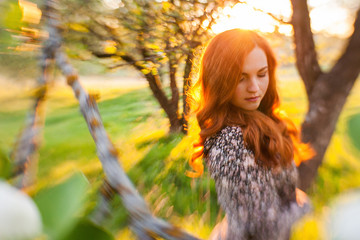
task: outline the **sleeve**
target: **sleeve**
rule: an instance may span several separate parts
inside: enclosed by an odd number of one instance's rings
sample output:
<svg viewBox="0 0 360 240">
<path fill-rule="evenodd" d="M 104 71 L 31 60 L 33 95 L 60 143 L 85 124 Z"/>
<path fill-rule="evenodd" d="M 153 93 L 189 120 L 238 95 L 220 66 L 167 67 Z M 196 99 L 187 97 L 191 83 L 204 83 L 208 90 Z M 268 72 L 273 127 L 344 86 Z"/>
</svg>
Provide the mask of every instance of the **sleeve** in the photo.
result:
<svg viewBox="0 0 360 240">
<path fill-rule="evenodd" d="M 305 203 L 303 206 L 299 206 L 296 199 L 296 190 L 298 178 L 298 174 L 294 161 L 292 165 L 285 169 L 284 169 L 278 174 L 275 185 L 281 202 L 281 210 L 283 211 L 284 217 L 288 219 L 287 221 L 294 222 L 299 219 L 305 214 L 311 210 L 312 206 L 310 202 Z"/>
<path fill-rule="evenodd" d="M 289 229 L 294 221 L 304 214 L 304 208 L 300 208 L 294 200 L 285 208 L 281 208 L 282 203 L 278 193 L 278 188 L 271 171 L 256 163 L 252 152 L 245 147 L 243 139 L 242 132 L 240 127 L 227 127 L 220 132 L 216 137 L 206 156 L 206 162 L 211 176 L 215 181 L 215 185 L 218 197 L 218 202 L 226 213 L 229 225 L 230 236 L 243 236 L 245 229 L 248 234 L 260 234 L 263 236 L 270 236 L 276 233 L 273 229 L 284 230 Z"/>
<path fill-rule="evenodd" d="M 242 236 L 242 231 L 246 230 L 254 233 L 260 229 L 258 226 L 265 223 L 269 229 L 277 226 L 269 226 L 277 221 L 270 221 L 276 219 L 276 201 L 278 201 L 274 192 L 274 184 L 267 171 L 256 164 L 253 153 L 244 146 L 242 134 L 240 127 L 227 127 L 220 132 L 208 153 L 207 158 L 207 164 L 211 177 L 215 180 L 215 184 L 219 203 L 226 213 L 230 225 L 235 224 L 233 228 L 228 228 L 238 231 L 234 235 Z"/>
</svg>

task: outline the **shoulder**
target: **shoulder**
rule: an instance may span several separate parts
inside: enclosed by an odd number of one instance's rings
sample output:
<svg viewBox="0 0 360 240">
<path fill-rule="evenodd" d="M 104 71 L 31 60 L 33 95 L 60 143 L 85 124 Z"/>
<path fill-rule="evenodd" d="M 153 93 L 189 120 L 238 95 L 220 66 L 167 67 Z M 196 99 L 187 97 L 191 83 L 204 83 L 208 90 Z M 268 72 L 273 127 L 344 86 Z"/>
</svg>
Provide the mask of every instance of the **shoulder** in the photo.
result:
<svg viewBox="0 0 360 240">
<path fill-rule="evenodd" d="M 256 168 L 255 163 L 254 157 L 251 151 L 245 147 L 241 127 L 237 126 L 227 126 L 213 136 L 207 139 L 204 144 L 204 159 L 213 178 L 220 175 L 224 175 L 228 176 L 233 175 L 238 175 L 240 170 L 244 170 L 246 168 Z"/>
<path fill-rule="evenodd" d="M 212 148 L 231 148 L 235 146 L 242 147 L 244 147 L 244 144 L 242 130 L 240 126 L 227 126 L 220 130 L 219 132 L 212 136 L 207 138 L 204 142 L 204 154 L 207 155 Z"/>
</svg>

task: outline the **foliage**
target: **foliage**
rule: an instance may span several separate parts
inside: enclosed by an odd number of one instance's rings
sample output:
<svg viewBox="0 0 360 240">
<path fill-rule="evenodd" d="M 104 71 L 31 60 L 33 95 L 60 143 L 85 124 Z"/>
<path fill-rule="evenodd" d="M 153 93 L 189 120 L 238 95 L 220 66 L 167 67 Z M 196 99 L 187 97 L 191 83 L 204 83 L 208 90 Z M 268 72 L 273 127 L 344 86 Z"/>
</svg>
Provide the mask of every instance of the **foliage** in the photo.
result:
<svg viewBox="0 0 360 240">
<path fill-rule="evenodd" d="M 2 1 L 0 4 L 0 12 L 2 13 L 0 17 L 0 69 L 3 74 L 9 75 L 12 77 L 22 77 L 20 78 L 28 77 L 26 78 L 35 76 L 37 72 L 35 67 L 36 63 L 35 54 L 34 52 L 26 52 L 18 51 L 18 46 L 29 36 L 26 36 L 25 32 L 22 32 L 22 27 L 27 27 L 27 24 L 22 21 L 22 14 L 21 10 L 17 1 Z"/>
<path fill-rule="evenodd" d="M 178 134 L 167 136 L 166 132 L 167 122 L 163 112 L 157 105 L 148 88 L 124 89 L 120 87 L 104 89 L 99 86 L 100 98 L 99 107 L 106 129 L 120 152 L 121 163 L 151 207 L 155 214 L 164 218 L 200 237 L 207 238 L 212 228 L 220 218 L 213 183 L 206 174 L 200 179 L 192 180 L 184 175 L 187 165 L 187 160 L 191 151 L 189 147 L 196 136 L 196 130 L 192 129 L 189 136 Z M 86 180 L 82 177 L 86 190 L 75 198 L 83 200 L 77 209 L 78 213 L 70 216 L 73 228 L 80 228 L 73 233 L 79 232 L 97 203 L 97 193 L 103 177 L 100 163 L 96 156 L 95 146 L 91 139 L 85 122 L 82 118 L 72 93 L 69 89 L 58 86 L 55 91 L 49 90 L 46 124 L 44 130 L 44 141 L 40 152 L 38 180 L 33 191 L 39 194 L 49 187 L 50 183 L 60 183 L 72 175 L 74 171 L 82 171 L 91 185 L 85 184 Z M 321 239 L 323 229 L 322 225 L 326 210 L 332 198 L 348 189 L 360 186 L 358 151 L 350 146 L 349 132 L 356 131 L 352 128 L 348 129 L 348 120 L 360 112 L 357 92 L 360 86 L 357 84 L 341 117 L 324 163 L 319 172 L 319 177 L 310 195 L 314 206 L 314 212 L 295 226 L 293 239 Z M 8 154 L 12 141 L 18 133 L 28 107 L 29 93 L 11 99 L 1 94 L 0 98 L 3 107 L 0 111 L 0 143 L 4 153 Z M 293 89 L 304 89 L 297 77 L 294 69 L 281 68 L 279 88 L 283 102 L 283 108 L 298 125 L 303 120 L 307 104 L 304 95 Z M 112 203 L 112 215 L 102 223 L 106 229 L 118 239 L 134 239 L 127 227 L 126 211 L 121 206 L 121 202 L 117 197 Z M 71 188 L 72 184 L 63 183 Z M 65 193 L 62 197 L 71 196 Z M 72 231 L 70 226 L 66 232 Z"/>
<path fill-rule="evenodd" d="M 42 190 L 33 198 L 38 206 L 41 213 L 45 232 L 51 239 L 61 239 L 63 235 L 67 233 L 74 225 L 75 217 L 79 212 L 83 205 L 83 198 L 86 191 L 87 183 L 83 176 L 80 173 L 72 177 L 63 183 L 51 188 Z"/>
<path fill-rule="evenodd" d="M 186 93 L 191 84 L 190 73 L 193 65 L 194 53 L 196 49 L 208 40 L 211 35 L 211 27 L 219 16 L 219 12 L 224 6 L 231 5 L 238 1 L 228 0 L 188 1 L 184 0 L 174 1 L 148 1 L 138 0 L 134 1 L 123 1 L 117 6 L 111 6 L 93 1 L 88 4 L 77 5 L 72 1 L 65 2 L 66 9 L 63 14 L 68 31 L 66 35 L 68 46 L 74 45 L 74 41 L 79 42 L 86 48 L 78 53 L 79 57 L 85 50 L 100 58 L 109 59 L 103 63 L 112 69 L 126 65 L 134 67 L 149 83 L 150 88 L 169 119 L 171 132 L 187 131 L 187 125 L 189 108 L 186 99 L 186 95 L 183 94 L 183 114 L 179 110 L 179 103 L 181 99 L 181 93 Z M 170 90 L 170 94 L 165 93 L 166 84 Z M 179 82 L 183 85 L 181 91 L 178 86 Z M 72 9 L 76 9 L 76 14 L 71 14 Z"/>
<path fill-rule="evenodd" d="M 2 148 L 0 148 L 0 179 L 6 179 L 11 176 L 10 175 L 12 168 L 10 160 L 8 156 Z"/>
<path fill-rule="evenodd" d="M 348 121 L 348 134 L 350 138 L 353 145 L 360 151 L 360 140 L 359 135 L 360 137 L 360 114 L 356 114 L 352 116 L 351 116 Z"/>
<path fill-rule="evenodd" d="M 0 18 L 0 26 L 4 27 L 4 29 L 16 30 L 19 31 L 21 26 L 22 26 L 21 17 L 21 11 L 17 2 L 3 2 L 1 3 L 0 4 L 0 9 L 3 14 Z M 3 43 L 5 43 L 5 44 L 0 45 L 0 50 L 3 51 L 7 49 L 7 48 L 15 43 L 16 45 L 16 41 L 11 37 L 11 33 L 8 31 L 0 31 L 0 37 Z"/>
<path fill-rule="evenodd" d="M 85 219 L 81 219 L 78 217 L 84 209 L 86 205 L 84 204 L 88 183 L 85 177 L 81 173 L 76 173 L 64 181 L 54 186 L 42 190 L 34 196 L 34 200 L 40 210 L 44 227 L 44 233 L 48 239 L 60 240 L 71 239 L 114 239 L 111 235 L 97 226 Z"/>
</svg>

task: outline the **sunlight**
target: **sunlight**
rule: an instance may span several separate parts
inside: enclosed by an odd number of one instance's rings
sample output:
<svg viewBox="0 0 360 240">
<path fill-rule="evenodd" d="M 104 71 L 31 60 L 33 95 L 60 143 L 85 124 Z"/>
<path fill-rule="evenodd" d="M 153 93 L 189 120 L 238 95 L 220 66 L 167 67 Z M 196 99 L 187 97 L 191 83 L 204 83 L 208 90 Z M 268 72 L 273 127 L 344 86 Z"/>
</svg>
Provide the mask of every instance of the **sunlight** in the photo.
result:
<svg viewBox="0 0 360 240">
<path fill-rule="evenodd" d="M 251 30 L 255 30 L 263 32 L 275 32 L 275 26 L 279 25 L 277 21 L 270 16 L 260 11 L 255 10 L 260 9 L 266 12 L 270 12 L 274 14 L 282 16 L 287 20 L 291 15 L 290 1 L 284 0 L 277 0 L 277 4 L 274 4 L 273 1 L 255 0 L 250 3 L 246 4 L 242 4 L 240 3 L 231 8 L 226 6 L 223 11 L 223 16 L 219 20 L 217 24 L 212 27 L 213 33 L 219 33 L 229 29 L 238 28 Z M 278 27 L 278 31 L 284 34 L 289 35 L 291 34 L 292 28 L 290 25 L 282 25 Z"/>
<path fill-rule="evenodd" d="M 353 31 L 353 26 L 349 23 L 352 21 L 349 13 L 347 9 L 329 4 L 323 5 L 313 9 L 310 13 L 310 15 L 312 22 L 312 29 L 318 32 L 324 30 L 328 33 L 332 35 L 336 35 L 341 37 L 346 37 L 350 36 Z"/>
<path fill-rule="evenodd" d="M 266 13 L 270 13 L 286 21 L 290 21 L 292 13 L 292 10 L 290 0 L 274 0 L 270 1 L 266 0 L 252 0 L 245 4 L 240 2 L 233 7 L 225 7 L 223 10 L 222 15 L 214 26 L 212 27 L 212 31 L 216 34 L 230 29 L 237 28 L 252 30 L 268 33 L 274 32 L 276 30 L 281 33 L 288 36 L 292 35 L 293 30 L 291 24 L 281 24 Z M 350 9 L 346 8 L 336 1 L 332 0 L 313 0 L 309 2 L 309 8 L 313 33 L 323 32 L 340 37 L 347 37 L 352 33 L 353 29 L 352 23 L 353 19 L 353 15 Z"/>
</svg>

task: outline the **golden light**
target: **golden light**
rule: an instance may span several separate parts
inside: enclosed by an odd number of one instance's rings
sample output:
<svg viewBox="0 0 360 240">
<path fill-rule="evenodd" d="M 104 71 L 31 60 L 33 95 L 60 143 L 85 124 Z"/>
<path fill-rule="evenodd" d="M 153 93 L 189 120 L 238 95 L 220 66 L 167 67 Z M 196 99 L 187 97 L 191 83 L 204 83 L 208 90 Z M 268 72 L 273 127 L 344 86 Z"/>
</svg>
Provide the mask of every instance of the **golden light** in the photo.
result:
<svg viewBox="0 0 360 240">
<path fill-rule="evenodd" d="M 270 12 L 274 14 L 282 16 L 285 18 L 289 18 L 291 15 L 291 11 L 290 2 L 287 0 L 277 0 L 274 5 L 274 1 L 254 0 L 249 3 L 245 4 L 238 3 L 233 8 L 225 7 L 222 13 L 223 16 L 219 19 L 217 24 L 212 27 L 213 32 L 216 33 L 222 32 L 230 29 L 237 28 L 261 31 L 262 32 L 274 32 L 276 26 L 279 26 L 278 31 L 287 35 L 291 34 L 292 28 L 291 26 L 279 25 L 279 23 L 270 16 L 264 13 L 265 12 Z M 261 9 L 263 12 L 257 10 L 257 9 Z"/>
<path fill-rule="evenodd" d="M 37 4 L 24 0 L 19 0 L 18 3 L 22 12 L 22 17 L 21 21 L 35 24 L 39 24 L 42 14 L 41 10 L 37 7 Z"/>
<path fill-rule="evenodd" d="M 274 32 L 275 29 L 281 33 L 287 35 L 292 35 L 293 30 L 291 24 L 281 24 L 266 13 L 270 13 L 283 19 L 290 22 L 292 11 L 290 0 L 252 0 L 247 3 L 237 3 L 233 8 L 227 7 L 224 8 L 220 18 L 212 28 L 213 33 L 219 33 L 230 29 L 237 28 L 253 30 L 269 33 Z M 352 33 L 353 29 L 352 23 L 353 21 L 353 15 L 350 9 L 344 7 L 334 0 L 309 0 L 309 7 L 312 29 L 314 33 L 325 32 L 338 37 L 347 37 Z"/>
<path fill-rule="evenodd" d="M 310 13 L 310 15 L 312 22 L 312 29 L 317 32 L 319 32 L 323 30 L 331 35 L 335 35 L 341 37 L 348 37 L 353 31 L 353 25 L 351 24 L 352 20 L 348 10 L 342 7 L 338 6 L 337 7 L 333 5 L 327 4 L 328 5 L 323 5 L 313 9 Z"/>
</svg>

